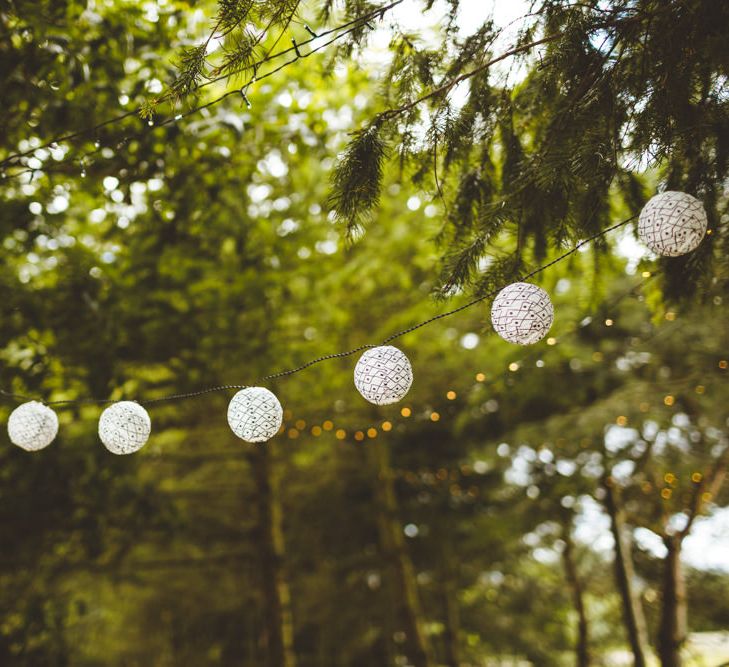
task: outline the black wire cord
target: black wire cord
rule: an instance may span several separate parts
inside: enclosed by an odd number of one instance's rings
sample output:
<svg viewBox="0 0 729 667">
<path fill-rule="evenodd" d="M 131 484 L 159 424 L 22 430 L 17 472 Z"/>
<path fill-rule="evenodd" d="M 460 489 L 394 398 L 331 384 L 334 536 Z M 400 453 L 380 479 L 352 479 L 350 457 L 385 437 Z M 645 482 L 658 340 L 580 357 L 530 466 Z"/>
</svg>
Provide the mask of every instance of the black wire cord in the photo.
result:
<svg viewBox="0 0 729 667">
<path fill-rule="evenodd" d="M 441 313 L 388 336 L 380 344 L 364 344 L 346 351 L 320 356 L 296 367 L 276 372 L 259 378 L 256 384 L 293 375 L 310 367 L 328 360 L 346 358 L 362 351 L 386 344 L 425 326 L 468 309 L 496 295 L 502 288 L 502 286 L 476 298 L 452 310 Z M 587 244 L 635 220 L 638 215 L 634 215 L 580 241 L 571 248 L 549 262 L 518 278 L 517 281 L 525 281 L 537 275 L 574 254 Z M 194 392 L 173 394 L 151 399 L 123 399 L 134 400 L 143 405 L 148 405 L 162 402 L 194 398 L 216 392 L 243 389 L 253 385 L 228 384 L 208 387 Z M 59 406 L 89 404 L 110 404 L 118 401 L 110 399 L 83 398 L 55 401 L 41 401 L 48 405 Z M 15 400 L 39 400 L 36 398 L 0 389 L 0 395 Z"/>
</svg>

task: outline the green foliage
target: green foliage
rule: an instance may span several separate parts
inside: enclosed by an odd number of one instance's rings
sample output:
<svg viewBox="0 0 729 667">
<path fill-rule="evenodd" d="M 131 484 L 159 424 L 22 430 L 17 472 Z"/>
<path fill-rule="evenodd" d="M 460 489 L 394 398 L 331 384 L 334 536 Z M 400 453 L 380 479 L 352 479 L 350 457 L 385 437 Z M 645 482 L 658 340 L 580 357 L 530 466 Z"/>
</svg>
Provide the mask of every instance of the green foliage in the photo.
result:
<svg viewBox="0 0 729 667">
<path fill-rule="evenodd" d="M 715 233 L 691 258 L 633 266 L 659 275 L 640 284 L 606 242 L 597 255 L 577 253 L 539 277 L 555 300 L 557 318 L 550 339 L 526 350 L 508 345 L 488 331 L 488 302 L 398 339 L 415 367 L 415 383 L 404 404 L 376 409 L 362 401 L 350 381 L 355 357 L 333 360 L 268 384 L 286 407 L 284 432 L 263 448 L 235 441 L 225 422 L 226 393 L 149 405 L 154 435 L 134 457 L 112 457 L 97 441 L 98 404 L 59 406 L 60 437 L 45 451 L 28 455 L 5 440 L 0 448 L 0 663 L 22 667 L 42 665 L 276 665 L 270 634 L 287 626 L 298 667 L 413 664 L 417 646 L 408 625 L 420 620 L 438 665 L 528 661 L 537 665 L 573 665 L 576 627 L 573 596 L 562 559 L 565 536 L 572 534 L 596 662 L 624 645 L 620 603 L 611 573 L 613 552 L 578 537 L 601 501 L 601 484 L 613 475 L 633 529 L 660 531 L 692 509 L 693 472 L 711 469 L 726 438 L 726 327 L 720 180 L 725 168 L 725 95 L 695 82 L 713 82 L 726 45 L 717 36 L 725 10 L 716 3 L 544 4 L 519 39 L 528 44 L 542 27 L 560 32 L 518 82 L 505 83 L 486 69 L 466 80 L 470 92 L 458 107 L 444 91 L 419 104 L 420 97 L 494 58 L 495 28 L 490 21 L 461 39 L 454 22 L 458 1 L 449 2 L 439 45 L 394 27 L 389 67 L 356 61 L 371 29 L 362 25 L 344 41 L 335 70 L 311 57 L 250 88 L 250 110 L 235 96 L 174 124 L 142 123 L 162 115 L 161 82 L 172 82 L 172 98 L 213 101 L 225 84 L 200 87 L 211 77 L 249 73 L 253 62 L 300 33 L 300 21 L 325 14 L 330 26 L 386 5 L 352 0 L 335 12 L 330 3 L 222 1 L 218 3 L 14 2 L 0 18 L 0 84 L 4 93 L 2 151 L 34 150 L 37 175 L 0 181 L 0 375 L 2 388 L 48 400 L 154 398 L 216 384 L 245 384 L 325 354 L 383 340 L 394 331 L 466 302 L 466 288 L 485 295 L 575 240 L 639 209 L 656 183 L 697 189 L 707 203 Z M 725 629 L 727 575 L 688 570 L 692 631 Z M 636 549 L 636 569 L 653 636 L 661 604 L 660 554 Z M 690 271 L 708 303 L 666 310 L 661 280 L 678 293 Z M 58 143 L 63 160 L 37 145 L 122 112 L 130 115 L 92 135 Z M 629 163 L 670 140 L 678 149 L 639 173 Z M 698 519 L 727 505 L 727 486 L 697 509 Z M 619 427 L 626 445 L 612 452 L 605 435 Z M 704 107 L 709 125 L 681 140 Z M 667 48 L 689 27 L 692 41 L 675 52 Z M 352 233 L 368 230 L 347 245 L 336 219 Z M 386 109 L 403 104 L 414 106 L 395 116 Z M 222 35 L 217 51 L 201 46 Z M 290 626 L 276 611 L 290 606 Z"/>
</svg>

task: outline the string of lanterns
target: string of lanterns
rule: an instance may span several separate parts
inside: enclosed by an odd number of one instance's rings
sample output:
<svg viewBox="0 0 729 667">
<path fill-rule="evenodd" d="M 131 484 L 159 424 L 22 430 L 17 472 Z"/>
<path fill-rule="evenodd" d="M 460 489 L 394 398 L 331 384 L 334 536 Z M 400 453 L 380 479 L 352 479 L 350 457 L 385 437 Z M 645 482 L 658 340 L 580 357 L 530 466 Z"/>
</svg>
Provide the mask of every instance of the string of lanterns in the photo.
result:
<svg viewBox="0 0 729 667">
<path fill-rule="evenodd" d="M 668 191 L 652 197 L 639 214 L 638 237 L 656 254 L 673 257 L 691 252 L 698 247 L 707 232 L 708 218 L 702 203 L 688 193 Z M 495 333 L 508 342 L 520 345 L 530 345 L 544 339 L 553 324 L 554 308 L 548 293 L 533 283 L 517 282 L 504 287 L 492 302 L 491 318 Z M 379 406 L 397 403 L 406 396 L 413 382 L 413 369 L 408 357 L 399 349 L 391 345 L 383 345 L 364 350 L 354 369 L 354 385 L 366 401 Z M 249 444 L 267 442 L 280 431 L 283 420 L 283 410 L 279 399 L 265 387 L 245 387 L 234 395 L 228 406 L 227 421 L 234 434 Z M 147 411 L 137 402 L 125 400 L 111 404 L 101 413 L 98 429 L 100 440 L 111 453 L 122 455 L 134 453 L 145 445 L 151 433 L 151 420 Z M 51 408 L 39 401 L 27 401 L 13 410 L 8 421 L 8 434 L 12 443 L 27 451 L 38 451 L 50 445 L 58 433 L 58 417 Z M 405 331 L 409 331 L 438 319 L 433 318 Z M 451 312 L 457 312 L 478 302 L 473 301 Z M 566 254 L 531 275 L 565 258 Z"/>
</svg>

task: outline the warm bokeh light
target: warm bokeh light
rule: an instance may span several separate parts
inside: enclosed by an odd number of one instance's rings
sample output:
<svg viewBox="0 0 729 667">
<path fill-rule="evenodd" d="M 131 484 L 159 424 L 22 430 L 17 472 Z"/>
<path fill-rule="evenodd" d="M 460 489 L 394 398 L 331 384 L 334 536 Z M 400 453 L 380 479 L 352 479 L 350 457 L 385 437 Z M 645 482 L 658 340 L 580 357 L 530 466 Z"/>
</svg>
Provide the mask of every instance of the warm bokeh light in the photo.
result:
<svg viewBox="0 0 729 667">
<path fill-rule="evenodd" d="M 321 435 L 322 431 L 321 427 L 317 425 L 316 425 L 312 427 L 311 432 L 313 436 L 317 436 Z"/>
<path fill-rule="evenodd" d="M 485 374 L 480 372 L 476 374 L 475 378 L 477 382 L 484 382 L 486 378 Z"/>
<path fill-rule="evenodd" d="M 446 398 L 449 400 L 453 400 L 455 399 L 457 395 L 455 391 L 451 390 L 446 393 Z"/>
<path fill-rule="evenodd" d="M 440 417 L 439 413 L 435 411 L 433 411 L 430 415 L 430 420 L 434 422 L 435 422 L 439 421 Z"/>
<path fill-rule="evenodd" d="M 386 432 L 387 432 L 391 431 L 392 427 L 392 423 L 388 421 L 384 421 L 381 426 L 381 429 Z"/>
<path fill-rule="evenodd" d="M 332 430 L 334 426 L 333 422 L 330 420 L 325 420 L 322 425 L 323 430 L 328 431 Z"/>
<path fill-rule="evenodd" d="M 674 397 L 672 395 L 668 395 L 664 397 L 664 404 L 667 406 L 673 406 L 675 401 Z"/>
<path fill-rule="evenodd" d="M 295 423 L 295 427 L 300 431 L 306 428 L 306 422 L 302 419 L 298 419 Z"/>
<path fill-rule="evenodd" d="M 411 416 L 411 409 L 408 407 L 403 407 L 401 410 L 401 415 L 406 418 Z"/>
<path fill-rule="evenodd" d="M 335 435 L 337 439 L 342 440 L 346 438 L 346 431 L 343 429 L 338 429 L 335 434 Z"/>
<path fill-rule="evenodd" d="M 365 436 L 365 434 L 361 431 L 356 431 L 354 435 L 355 440 L 360 441 L 364 440 Z"/>
<path fill-rule="evenodd" d="M 295 428 L 291 428 L 288 432 L 288 437 L 291 439 L 295 439 L 299 437 L 299 431 Z"/>
</svg>

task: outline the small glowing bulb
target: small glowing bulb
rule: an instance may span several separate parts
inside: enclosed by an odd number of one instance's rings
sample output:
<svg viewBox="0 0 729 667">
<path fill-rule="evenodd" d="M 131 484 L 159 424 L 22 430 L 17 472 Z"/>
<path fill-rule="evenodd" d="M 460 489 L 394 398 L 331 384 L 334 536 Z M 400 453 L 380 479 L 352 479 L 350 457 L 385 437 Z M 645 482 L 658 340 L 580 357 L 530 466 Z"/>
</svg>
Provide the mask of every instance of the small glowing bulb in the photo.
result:
<svg viewBox="0 0 729 667">
<path fill-rule="evenodd" d="M 408 407 L 403 407 L 401 410 L 401 415 L 406 418 L 411 416 L 411 409 Z"/>
</svg>

